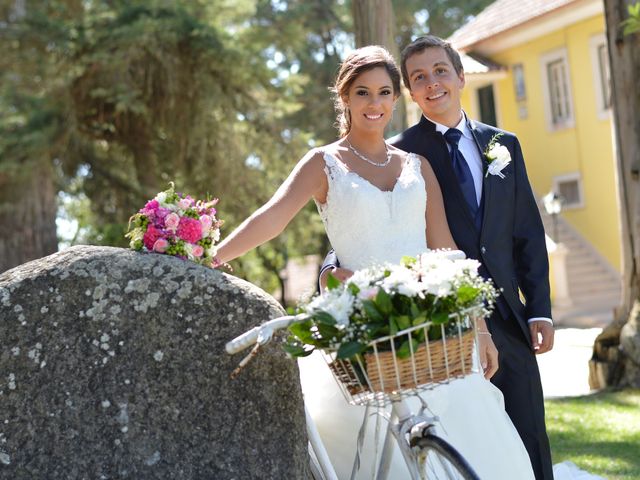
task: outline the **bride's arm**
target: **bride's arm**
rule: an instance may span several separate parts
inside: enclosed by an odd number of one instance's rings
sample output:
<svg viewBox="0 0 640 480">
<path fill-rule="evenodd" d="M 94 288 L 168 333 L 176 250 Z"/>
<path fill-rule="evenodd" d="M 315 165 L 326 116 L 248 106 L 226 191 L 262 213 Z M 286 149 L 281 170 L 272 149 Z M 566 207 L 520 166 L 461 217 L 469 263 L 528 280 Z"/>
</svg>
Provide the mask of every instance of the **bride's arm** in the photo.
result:
<svg viewBox="0 0 640 480">
<path fill-rule="evenodd" d="M 439 183 L 428 161 L 421 156 L 421 169 L 422 175 L 425 181 L 427 193 L 426 216 L 426 230 L 427 244 L 429 249 L 443 249 L 441 248 L 458 249 L 450 231 L 445 212 L 442 194 Z"/>
<path fill-rule="evenodd" d="M 219 246 L 216 259 L 221 262 L 227 262 L 268 241 L 279 235 L 298 212 L 313 195 L 321 201 L 326 194 L 327 186 L 326 176 L 324 172 L 324 161 L 320 152 L 313 150 L 305 155 L 298 163 L 288 177 L 278 189 L 271 199 L 248 218 L 227 237 L 223 240 Z"/>
</svg>

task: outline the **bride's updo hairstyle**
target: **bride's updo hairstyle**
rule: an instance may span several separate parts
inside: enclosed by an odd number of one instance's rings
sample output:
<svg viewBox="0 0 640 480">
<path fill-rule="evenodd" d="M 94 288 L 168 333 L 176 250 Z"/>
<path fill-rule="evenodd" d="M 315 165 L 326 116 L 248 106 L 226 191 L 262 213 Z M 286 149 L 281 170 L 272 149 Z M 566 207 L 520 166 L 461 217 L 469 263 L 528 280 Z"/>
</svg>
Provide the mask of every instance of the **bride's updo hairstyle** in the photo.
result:
<svg viewBox="0 0 640 480">
<path fill-rule="evenodd" d="M 380 67 L 385 68 L 392 82 L 394 99 L 398 97 L 400 93 L 400 87 L 401 75 L 398 67 L 391 54 L 384 48 L 380 46 L 367 46 L 358 49 L 349 54 L 345 60 L 341 64 L 334 86 L 331 90 L 335 96 L 335 107 L 337 114 L 336 126 L 339 130 L 341 139 L 349 133 L 351 126 L 351 117 L 350 112 L 343 99 L 347 97 L 350 89 L 357 77 L 364 72 Z"/>
</svg>

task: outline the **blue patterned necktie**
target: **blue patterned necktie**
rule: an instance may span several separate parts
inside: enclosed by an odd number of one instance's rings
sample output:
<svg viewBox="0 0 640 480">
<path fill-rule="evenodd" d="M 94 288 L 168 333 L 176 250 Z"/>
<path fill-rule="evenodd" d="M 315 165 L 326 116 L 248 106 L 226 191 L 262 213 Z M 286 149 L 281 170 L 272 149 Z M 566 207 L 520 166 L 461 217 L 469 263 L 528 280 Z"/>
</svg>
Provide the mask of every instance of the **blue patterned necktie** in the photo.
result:
<svg viewBox="0 0 640 480">
<path fill-rule="evenodd" d="M 452 164 L 464 197 L 469 207 L 471 214 L 475 221 L 479 207 L 477 200 L 473 177 L 470 169 L 464 157 L 457 146 L 463 133 L 459 129 L 450 128 L 445 132 L 444 137 L 451 148 L 451 153 Z"/>
</svg>

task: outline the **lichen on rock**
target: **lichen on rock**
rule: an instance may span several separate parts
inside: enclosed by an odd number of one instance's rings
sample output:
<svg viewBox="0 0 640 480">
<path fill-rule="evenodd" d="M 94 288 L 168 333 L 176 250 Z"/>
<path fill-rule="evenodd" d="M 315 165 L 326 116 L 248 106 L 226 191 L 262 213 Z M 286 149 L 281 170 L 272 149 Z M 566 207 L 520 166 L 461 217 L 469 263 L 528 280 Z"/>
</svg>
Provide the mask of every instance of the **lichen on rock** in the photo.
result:
<svg viewBox="0 0 640 480">
<path fill-rule="evenodd" d="M 80 246 L 19 266 L 0 275 L 0 432 L 0 478 L 24 479 L 111 478 L 150 479 L 306 478 L 308 474 L 304 412 L 296 365 L 275 345 L 269 345 L 234 381 L 228 377 L 241 358 L 225 354 L 224 343 L 256 324 L 284 313 L 274 299 L 253 285 L 229 275 L 168 256 L 139 253 L 117 248 Z"/>
</svg>

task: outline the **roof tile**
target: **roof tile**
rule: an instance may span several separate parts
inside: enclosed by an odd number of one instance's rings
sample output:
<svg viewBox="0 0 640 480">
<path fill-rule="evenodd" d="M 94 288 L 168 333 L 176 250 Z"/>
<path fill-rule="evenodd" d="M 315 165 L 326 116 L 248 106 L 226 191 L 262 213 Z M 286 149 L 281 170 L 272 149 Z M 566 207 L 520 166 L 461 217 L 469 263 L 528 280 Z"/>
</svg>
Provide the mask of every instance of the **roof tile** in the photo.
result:
<svg viewBox="0 0 640 480">
<path fill-rule="evenodd" d="M 486 8 L 478 15 L 452 34 L 448 39 L 456 48 L 464 50 L 465 48 L 485 39 L 524 23 L 566 5 L 573 3 L 578 0 L 497 0 Z"/>
</svg>

